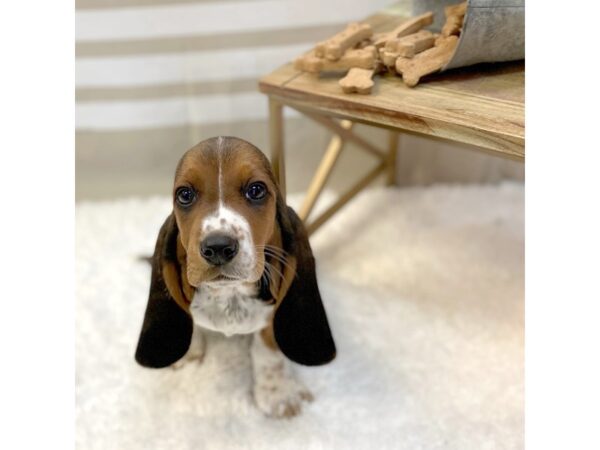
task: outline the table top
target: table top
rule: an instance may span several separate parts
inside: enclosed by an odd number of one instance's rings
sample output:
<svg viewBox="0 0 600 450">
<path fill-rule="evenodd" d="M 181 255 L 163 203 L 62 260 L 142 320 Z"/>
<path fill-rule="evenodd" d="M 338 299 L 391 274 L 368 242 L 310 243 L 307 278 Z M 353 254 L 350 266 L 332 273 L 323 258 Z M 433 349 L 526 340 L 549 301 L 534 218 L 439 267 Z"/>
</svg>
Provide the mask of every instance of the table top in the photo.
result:
<svg viewBox="0 0 600 450">
<path fill-rule="evenodd" d="M 289 106 L 369 124 L 470 144 L 497 155 L 524 161 L 524 141 L 525 119 L 524 92 L 525 70 L 523 61 L 518 62 L 479 65 L 467 68 L 456 69 L 423 78 L 420 84 L 413 88 L 406 87 L 400 77 L 388 73 L 374 77 L 375 85 L 370 95 L 344 94 L 338 84 L 341 74 L 314 74 L 295 70 L 290 62 L 259 80 L 259 87 L 262 92 Z M 388 14 L 376 14 L 364 20 L 372 25 L 375 32 L 389 31 L 407 18 Z"/>
</svg>

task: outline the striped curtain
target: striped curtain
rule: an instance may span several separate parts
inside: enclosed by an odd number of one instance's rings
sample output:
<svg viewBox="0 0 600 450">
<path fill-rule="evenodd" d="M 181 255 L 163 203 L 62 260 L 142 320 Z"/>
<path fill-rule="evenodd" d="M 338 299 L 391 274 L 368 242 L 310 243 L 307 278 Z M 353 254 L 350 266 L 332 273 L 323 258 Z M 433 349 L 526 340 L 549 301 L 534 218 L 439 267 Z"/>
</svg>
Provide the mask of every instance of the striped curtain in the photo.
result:
<svg viewBox="0 0 600 450">
<path fill-rule="evenodd" d="M 350 21 L 362 18 L 382 8 L 389 0 L 158 0 L 76 0 L 76 127 L 78 131 L 106 132 L 192 126 L 265 119 L 267 110 L 265 99 L 257 90 L 257 79 L 310 48 L 315 42 L 335 33 Z"/>
<path fill-rule="evenodd" d="M 258 92 L 256 80 L 342 29 L 350 21 L 359 20 L 393 3 L 395 12 L 410 15 L 411 0 L 222 0 L 76 0 L 76 194 L 78 199 L 170 192 L 174 167 L 182 152 L 202 139 L 217 135 L 237 135 L 266 150 L 268 142 L 266 97 Z M 467 152 L 450 151 L 447 144 L 405 135 L 400 153 L 403 184 L 439 181 L 492 181 L 506 176 L 524 178 L 521 165 Z M 329 134 L 307 120 L 297 117 L 288 120 L 286 126 L 289 159 L 288 188 L 290 192 L 304 189 L 327 141 Z M 344 169 L 351 173 L 370 161 L 361 159 L 360 153 L 353 153 Z M 375 142 L 385 142 L 385 135 L 375 130 L 360 130 Z"/>
</svg>

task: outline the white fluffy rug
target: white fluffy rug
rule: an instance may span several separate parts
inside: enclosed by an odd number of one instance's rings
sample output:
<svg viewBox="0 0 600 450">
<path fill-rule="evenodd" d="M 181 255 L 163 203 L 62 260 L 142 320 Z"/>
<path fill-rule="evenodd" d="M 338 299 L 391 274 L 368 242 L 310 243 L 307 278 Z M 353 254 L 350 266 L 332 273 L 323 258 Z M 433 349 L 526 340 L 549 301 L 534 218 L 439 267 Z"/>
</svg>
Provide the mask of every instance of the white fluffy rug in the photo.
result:
<svg viewBox="0 0 600 450">
<path fill-rule="evenodd" d="M 203 363 L 178 369 L 147 370 L 136 365 L 133 356 L 148 293 L 150 267 L 135 257 L 152 252 L 157 231 L 170 209 L 168 198 L 78 204 L 76 211 L 76 357 L 77 447 L 83 449 L 294 449 L 510 449 L 523 447 L 524 210 L 523 185 L 509 183 L 498 186 L 467 186 L 372 190 L 363 194 L 313 236 L 321 290 L 338 348 L 338 357 L 332 364 L 318 368 L 295 367 L 316 398 L 297 419 L 285 420 L 266 419 L 254 407 L 250 392 L 250 364 L 245 337 L 226 339 L 212 334 Z"/>
</svg>

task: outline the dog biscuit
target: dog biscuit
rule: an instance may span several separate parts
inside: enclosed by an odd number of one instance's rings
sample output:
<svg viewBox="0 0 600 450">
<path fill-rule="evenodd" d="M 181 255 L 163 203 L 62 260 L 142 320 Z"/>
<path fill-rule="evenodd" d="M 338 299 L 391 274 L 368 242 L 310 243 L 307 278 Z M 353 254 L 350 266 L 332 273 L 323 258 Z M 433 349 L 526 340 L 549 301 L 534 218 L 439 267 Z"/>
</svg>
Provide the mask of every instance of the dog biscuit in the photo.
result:
<svg viewBox="0 0 600 450">
<path fill-rule="evenodd" d="M 395 52 L 390 52 L 384 49 L 380 49 L 380 58 L 384 65 L 388 67 L 394 67 L 399 54 Z"/>
<path fill-rule="evenodd" d="M 465 0 L 465 2 L 458 4 L 446 6 L 444 9 L 446 18 L 450 17 L 451 16 L 464 16 L 466 13 L 467 6 L 467 2 Z"/>
<path fill-rule="evenodd" d="M 294 65 L 296 69 L 314 73 L 332 71 L 346 71 L 352 68 L 374 69 L 376 59 L 376 53 L 374 45 L 360 49 L 353 49 L 347 50 L 343 56 L 339 60 L 335 61 L 317 57 L 313 51 L 295 60 Z"/>
<path fill-rule="evenodd" d="M 396 61 L 396 70 L 402 74 L 404 83 L 410 87 L 414 87 L 419 81 L 421 77 L 435 72 L 441 69 L 450 59 L 458 42 L 458 36 L 449 36 L 444 39 L 436 46 L 416 55 L 413 59 L 408 59 L 409 63 L 405 63 L 399 57 Z"/>
<path fill-rule="evenodd" d="M 398 74 L 402 74 L 403 72 L 409 68 L 412 63 L 412 58 L 408 58 L 400 56 L 397 56 L 395 62 L 395 66 L 394 64 L 395 69 Z"/>
<path fill-rule="evenodd" d="M 385 46 L 386 42 L 389 40 L 415 33 L 425 26 L 430 26 L 433 22 L 433 12 L 427 12 L 419 16 L 411 19 L 401 24 L 390 32 L 379 35 L 377 39 L 374 40 L 374 45 L 378 48 Z"/>
<path fill-rule="evenodd" d="M 402 37 L 393 39 L 388 41 L 385 46 L 385 50 L 388 52 L 396 53 L 400 56 L 411 58 L 417 53 L 419 53 L 433 46 L 435 39 L 435 35 L 429 31 L 425 30 L 420 30 L 419 32 Z"/>
<path fill-rule="evenodd" d="M 372 79 L 375 70 L 373 69 L 352 68 L 345 77 L 338 81 L 340 86 L 341 86 L 344 93 L 370 94 L 374 83 Z"/>
<path fill-rule="evenodd" d="M 453 35 L 459 35 L 462 27 L 464 16 L 452 15 L 447 18 L 446 22 L 441 31 L 441 36 L 447 37 Z"/>
<path fill-rule="evenodd" d="M 371 26 L 367 24 L 351 23 L 341 32 L 329 39 L 318 44 L 315 48 L 315 55 L 318 57 L 325 58 L 332 61 L 335 61 L 341 58 L 346 50 L 350 49 L 360 42 L 371 37 L 373 33 Z"/>
<path fill-rule="evenodd" d="M 355 49 L 361 49 L 366 47 L 373 46 L 373 43 L 372 38 L 368 38 L 361 41 L 354 46 Z"/>
</svg>

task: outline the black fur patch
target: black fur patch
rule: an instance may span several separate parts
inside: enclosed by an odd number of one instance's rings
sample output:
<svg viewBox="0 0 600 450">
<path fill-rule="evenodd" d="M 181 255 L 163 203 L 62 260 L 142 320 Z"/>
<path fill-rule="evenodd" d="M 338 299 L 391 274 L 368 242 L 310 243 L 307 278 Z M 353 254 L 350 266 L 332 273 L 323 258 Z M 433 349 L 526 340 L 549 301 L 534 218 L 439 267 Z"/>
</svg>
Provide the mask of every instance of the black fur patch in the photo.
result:
<svg viewBox="0 0 600 450">
<path fill-rule="evenodd" d="M 166 367 L 183 357 L 189 348 L 193 329 L 192 317 L 180 307 L 170 295 L 162 275 L 161 265 L 164 258 L 177 263 L 176 252 L 177 227 L 173 215 L 170 215 L 161 228 L 152 260 L 152 274 L 149 298 L 135 355 L 136 361 L 143 366 L 154 368 Z"/>
<path fill-rule="evenodd" d="M 276 342 L 283 353 L 290 359 L 300 364 L 312 366 L 324 364 L 330 362 L 336 356 L 336 349 L 318 287 L 315 269 L 315 262 L 303 223 L 291 208 L 286 207 L 286 211 L 280 215 L 285 217 L 286 223 L 281 225 L 284 241 L 290 246 L 284 250 L 294 255 L 297 261 L 297 274 L 274 316 L 274 334 Z"/>
</svg>

